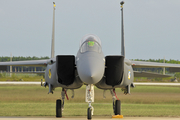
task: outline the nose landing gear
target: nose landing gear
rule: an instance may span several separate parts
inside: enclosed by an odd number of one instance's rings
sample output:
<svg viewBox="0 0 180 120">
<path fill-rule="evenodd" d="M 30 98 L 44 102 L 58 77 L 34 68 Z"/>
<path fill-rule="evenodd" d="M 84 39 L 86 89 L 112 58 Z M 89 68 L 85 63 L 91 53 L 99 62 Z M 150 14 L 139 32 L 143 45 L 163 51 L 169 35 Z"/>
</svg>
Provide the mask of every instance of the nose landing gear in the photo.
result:
<svg viewBox="0 0 180 120">
<path fill-rule="evenodd" d="M 94 110 L 93 105 L 92 107 L 91 103 L 94 102 L 94 86 L 92 85 L 87 85 L 86 88 L 86 102 L 90 103 L 89 104 L 89 106 L 87 110 L 87 119 L 90 120 L 92 119 L 92 117 Z"/>
</svg>

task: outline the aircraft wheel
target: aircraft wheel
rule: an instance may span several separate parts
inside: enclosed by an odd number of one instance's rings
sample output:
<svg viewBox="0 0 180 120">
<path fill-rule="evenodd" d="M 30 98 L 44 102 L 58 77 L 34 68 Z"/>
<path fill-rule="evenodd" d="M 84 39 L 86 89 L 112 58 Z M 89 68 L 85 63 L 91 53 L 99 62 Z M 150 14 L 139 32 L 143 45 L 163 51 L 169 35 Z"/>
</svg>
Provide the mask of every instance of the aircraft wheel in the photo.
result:
<svg viewBox="0 0 180 120">
<path fill-rule="evenodd" d="M 56 117 L 62 117 L 62 111 L 61 104 L 61 100 L 59 99 L 57 100 L 56 101 Z"/>
<path fill-rule="evenodd" d="M 120 111 L 120 107 L 121 101 L 120 100 L 116 100 L 115 105 L 115 115 L 120 115 L 121 114 Z"/>
<path fill-rule="evenodd" d="M 88 108 L 87 111 L 87 119 L 92 119 L 91 110 L 91 108 Z"/>
</svg>

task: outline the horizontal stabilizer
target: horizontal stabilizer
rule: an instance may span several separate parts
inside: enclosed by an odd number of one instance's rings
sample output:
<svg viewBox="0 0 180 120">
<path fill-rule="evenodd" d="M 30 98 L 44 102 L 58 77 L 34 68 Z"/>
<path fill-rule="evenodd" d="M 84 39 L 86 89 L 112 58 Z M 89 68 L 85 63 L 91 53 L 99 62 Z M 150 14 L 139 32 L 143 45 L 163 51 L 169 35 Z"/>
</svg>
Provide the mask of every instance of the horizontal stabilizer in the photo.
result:
<svg viewBox="0 0 180 120">
<path fill-rule="evenodd" d="M 158 73 L 146 72 L 138 71 L 134 71 L 134 77 L 145 77 L 158 78 L 171 77 L 173 76 L 160 74 Z"/>
</svg>

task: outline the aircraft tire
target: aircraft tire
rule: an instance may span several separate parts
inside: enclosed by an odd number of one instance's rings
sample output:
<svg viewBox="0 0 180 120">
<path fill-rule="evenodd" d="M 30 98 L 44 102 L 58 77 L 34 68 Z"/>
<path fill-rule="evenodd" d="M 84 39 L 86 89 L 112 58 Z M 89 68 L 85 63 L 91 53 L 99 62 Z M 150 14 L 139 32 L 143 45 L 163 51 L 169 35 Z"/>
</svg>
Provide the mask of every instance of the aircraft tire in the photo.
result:
<svg viewBox="0 0 180 120">
<path fill-rule="evenodd" d="M 88 120 L 92 119 L 91 110 L 91 108 L 88 108 L 87 111 L 87 118 Z"/>
<path fill-rule="evenodd" d="M 115 115 L 120 115 L 121 114 L 120 111 L 120 107 L 121 101 L 120 100 L 116 100 L 115 105 Z"/>
<path fill-rule="evenodd" d="M 61 104 L 61 100 L 59 99 L 57 100 L 56 101 L 56 117 L 62 117 L 62 111 Z"/>
</svg>

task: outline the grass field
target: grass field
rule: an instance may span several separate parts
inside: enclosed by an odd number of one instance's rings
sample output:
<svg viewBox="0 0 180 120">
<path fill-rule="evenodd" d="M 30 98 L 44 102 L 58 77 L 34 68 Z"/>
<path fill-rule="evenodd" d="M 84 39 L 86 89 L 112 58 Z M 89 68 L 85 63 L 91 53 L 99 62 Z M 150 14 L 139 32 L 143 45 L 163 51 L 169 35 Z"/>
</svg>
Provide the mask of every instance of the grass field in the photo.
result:
<svg viewBox="0 0 180 120">
<path fill-rule="evenodd" d="M 29 74 L 23 73 L 25 74 L 20 73 L 16 72 L 18 73 L 12 73 L 11 77 L 10 78 L 10 73 L 3 73 L 1 74 L 0 72 L 0 81 L 39 81 L 44 78 L 43 77 L 42 75 L 33 74 Z"/>
<path fill-rule="evenodd" d="M 124 95 L 121 89 L 116 89 L 117 94 L 122 103 L 122 114 L 125 116 L 168 116 L 175 117 L 180 116 L 180 87 L 156 86 L 138 86 L 131 90 L 131 95 Z M 55 116 L 55 105 L 56 99 L 59 99 L 61 94 L 61 89 L 59 88 L 54 91 L 54 94 L 48 94 L 48 88 L 44 88 L 37 85 L 0 85 L 0 116 Z M 88 104 L 85 101 L 85 85 L 80 89 L 75 90 L 75 97 L 73 100 L 71 97 L 71 92 L 72 91 L 68 90 L 68 95 L 70 99 L 65 101 L 65 109 L 63 112 L 63 116 L 86 116 Z M 112 98 L 109 91 L 106 91 L 106 99 L 103 99 L 103 91 L 95 88 L 95 102 L 92 104 L 95 110 L 93 114 L 97 116 L 101 115 L 105 116 L 109 116 L 113 115 L 112 104 Z"/>
</svg>

